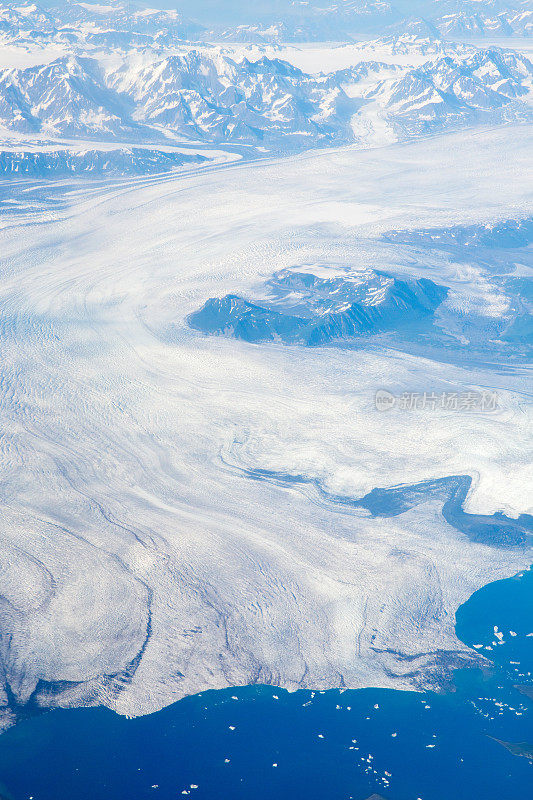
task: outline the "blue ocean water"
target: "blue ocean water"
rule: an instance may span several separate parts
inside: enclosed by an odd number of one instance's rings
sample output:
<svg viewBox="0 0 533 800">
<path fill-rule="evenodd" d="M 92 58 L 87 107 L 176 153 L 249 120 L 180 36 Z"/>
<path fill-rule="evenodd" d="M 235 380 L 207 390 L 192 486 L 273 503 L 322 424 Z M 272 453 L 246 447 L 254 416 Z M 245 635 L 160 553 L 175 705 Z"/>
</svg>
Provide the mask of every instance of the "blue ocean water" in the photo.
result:
<svg viewBox="0 0 533 800">
<path fill-rule="evenodd" d="M 150 716 L 129 720 L 102 708 L 54 711 L 26 719 L 0 737 L 0 789 L 11 800 L 145 800 L 168 800 L 183 797 L 211 800 L 239 799 L 364 800 L 374 793 L 388 800 L 502 800 L 533 795 L 533 635 L 533 581 L 533 571 L 489 585 L 474 594 L 457 612 L 457 633 L 462 640 L 491 659 L 492 667 L 456 671 L 454 685 L 443 694 L 404 692 L 378 689 L 292 693 L 264 685 L 201 693 Z"/>
</svg>

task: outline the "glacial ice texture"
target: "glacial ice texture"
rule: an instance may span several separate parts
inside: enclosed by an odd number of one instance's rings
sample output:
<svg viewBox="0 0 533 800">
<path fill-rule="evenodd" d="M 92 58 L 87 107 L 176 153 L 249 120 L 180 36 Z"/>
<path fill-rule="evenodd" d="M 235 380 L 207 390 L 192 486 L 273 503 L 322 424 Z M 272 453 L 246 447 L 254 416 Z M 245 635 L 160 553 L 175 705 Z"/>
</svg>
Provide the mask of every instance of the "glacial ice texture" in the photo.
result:
<svg viewBox="0 0 533 800">
<path fill-rule="evenodd" d="M 484 226 L 528 217 L 532 129 L 526 126 L 446 135 L 429 141 L 362 152 L 350 148 L 107 185 L 38 184 L 13 191 L 1 227 L 0 337 L 0 468 L 2 595 L 0 611 L 4 723 L 28 709 L 102 702 L 124 714 L 146 713 L 199 690 L 261 681 L 287 687 L 386 686 L 403 689 L 441 685 L 454 665 L 480 661 L 454 634 L 454 611 L 479 587 L 531 564 L 529 485 L 531 479 L 529 371 L 522 355 L 499 361 L 472 354 L 467 366 L 447 342 L 467 348 L 468 331 L 460 323 L 474 316 L 489 342 L 496 321 L 514 320 L 532 264 L 527 246 L 494 250 L 453 244 L 458 226 Z M 308 270 L 309 264 L 339 275 L 371 273 L 369 281 L 445 288 L 424 324 L 433 326 L 416 350 L 394 330 L 381 330 L 356 346 L 303 346 L 287 341 L 248 342 L 229 336 L 208 336 L 191 328 L 186 319 L 213 297 L 248 296 L 277 277 Z M 488 414 L 441 409 L 376 411 L 373 394 L 381 387 L 393 392 L 496 390 L 499 406 Z M 507 529 L 504 541 L 478 532 L 480 523 Z M 419 231 L 445 231 L 447 250 Z M 288 302 L 270 283 L 271 302 Z M 326 298 L 306 299 L 306 311 Z"/>
</svg>

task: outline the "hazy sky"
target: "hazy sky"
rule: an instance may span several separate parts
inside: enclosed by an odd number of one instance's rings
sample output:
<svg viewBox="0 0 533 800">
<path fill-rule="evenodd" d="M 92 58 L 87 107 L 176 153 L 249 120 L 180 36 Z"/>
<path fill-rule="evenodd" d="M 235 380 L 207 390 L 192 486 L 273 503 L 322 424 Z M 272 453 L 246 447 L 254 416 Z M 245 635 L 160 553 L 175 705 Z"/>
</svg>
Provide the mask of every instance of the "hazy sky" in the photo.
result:
<svg viewBox="0 0 533 800">
<path fill-rule="evenodd" d="M 313 8 L 331 8 L 332 6 L 355 5 L 354 0 L 310 0 L 306 3 L 299 0 L 151 0 L 137 0 L 140 5 L 164 8 L 176 8 L 191 18 L 203 21 L 252 21 L 267 17 L 276 17 L 292 14 L 304 16 Z M 521 0 L 388 0 L 389 4 L 405 15 L 414 14 L 428 18 L 439 16 L 450 11 L 480 11 L 482 6 L 486 9 L 495 8 L 499 10 L 506 7 L 516 7 L 521 5 Z M 372 0 L 360 0 L 361 6 L 372 3 Z"/>
<path fill-rule="evenodd" d="M 530 5 L 526 0 L 306 0 L 129 0 L 130 6 L 175 9 L 181 11 L 185 16 L 203 23 L 249 23 L 265 21 L 279 21 L 289 15 L 303 18 L 313 16 L 313 10 L 320 9 L 346 8 L 376 4 L 378 8 L 374 19 L 377 24 L 385 20 L 387 3 L 392 7 L 390 17 L 419 16 L 430 20 L 448 13 L 460 11 L 475 13 L 481 11 L 496 11 Z M 39 0 L 43 6 L 60 6 L 65 0 Z M 87 2 L 108 2 L 119 1 L 125 4 L 128 0 L 87 0 Z M 370 23 L 372 17 L 366 17 Z"/>
<path fill-rule="evenodd" d="M 206 21 L 225 20 L 251 20 L 270 15 L 305 12 L 306 5 L 291 2 L 291 0 L 251 0 L 247 2 L 243 0 L 154 0 L 153 4 L 163 8 L 177 8 L 190 17 Z M 328 0 L 324 0 L 324 3 L 307 4 L 307 8 L 311 5 L 325 6 L 329 5 Z M 150 0 L 145 0 L 145 5 L 150 5 Z"/>
</svg>

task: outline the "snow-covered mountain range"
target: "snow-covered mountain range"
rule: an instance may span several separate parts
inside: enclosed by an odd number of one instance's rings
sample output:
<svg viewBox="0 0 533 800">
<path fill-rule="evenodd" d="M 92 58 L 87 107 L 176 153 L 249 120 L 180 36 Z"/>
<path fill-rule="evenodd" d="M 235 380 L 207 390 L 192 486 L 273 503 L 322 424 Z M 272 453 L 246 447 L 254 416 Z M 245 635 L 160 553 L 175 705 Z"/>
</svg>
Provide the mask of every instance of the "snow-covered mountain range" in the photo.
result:
<svg viewBox="0 0 533 800">
<path fill-rule="evenodd" d="M 70 2 L 59 9 L 43 9 L 35 5 L 4 5 L 0 10 L 3 65 L 0 69 L 0 138 L 8 155 L 0 161 L 2 172 L 33 172 L 40 163 L 45 175 L 59 169 L 58 156 L 48 157 L 52 149 L 68 150 L 67 140 L 108 142 L 125 145 L 149 145 L 154 149 L 172 145 L 237 147 L 241 156 L 287 153 L 314 147 L 349 144 L 367 147 L 473 125 L 531 120 L 533 65 L 524 53 L 492 46 L 483 48 L 402 33 L 341 48 L 318 50 L 314 63 L 309 63 L 309 51 L 277 46 L 240 46 L 184 41 L 185 37 L 205 37 L 204 27 L 190 23 L 176 11 L 127 10 L 122 5 L 98 6 Z M 98 158 L 88 147 L 82 159 L 78 153 L 60 171 L 99 174 Z M 46 155 L 25 163 L 28 142 L 37 143 Z M 134 164 L 137 170 L 144 161 L 124 153 L 113 163 Z M 150 166 L 169 164 L 168 155 L 149 159 Z M 299 67 L 298 61 L 307 52 L 307 63 Z M 180 164 L 180 153 L 174 153 L 173 163 Z"/>
<path fill-rule="evenodd" d="M 531 120 L 533 67 L 525 51 L 441 40 L 441 24 L 434 21 L 439 14 L 449 29 L 468 13 L 486 11 L 501 16 L 512 12 L 497 0 L 465 5 L 443 0 L 431 4 L 431 14 L 420 21 L 412 9 L 380 3 L 342 2 L 327 7 L 273 4 L 281 22 L 270 19 L 266 7 L 254 23 L 220 19 L 214 27 L 190 19 L 183 11 L 192 10 L 183 2 L 177 11 L 132 7 L 116 0 L 104 5 L 68 1 L 54 7 L 12 2 L 0 6 L 0 174 L 64 175 L 150 172 L 221 159 L 291 153 L 311 148 L 350 144 L 366 148 L 463 127 Z M 356 30 L 368 37 L 352 45 L 281 45 L 280 40 L 314 41 L 343 37 L 346 43 Z M 206 150 L 214 146 L 225 148 L 225 155 Z M 526 27 L 527 9 L 520 8 L 520 18 Z M 369 39 L 374 26 L 383 35 Z M 101 144 L 109 153 L 101 159 Z"/>
<path fill-rule="evenodd" d="M 323 270 L 284 270 L 274 275 L 263 288 L 266 297 L 251 301 L 235 295 L 209 299 L 203 307 L 189 316 L 189 325 L 205 333 L 229 335 L 250 342 L 273 341 L 314 346 L 397 328 L 415 320 L 431 315 L 447 294 L 446 288 L 426 279 L 404 280 L 368 269 L 355 273 L 347 271 L 338 275 L 320 274 Z"/>
<path fill-rule="evenodd" d="M 272 3 L 260 9 L 254 4 L 251 22 L 248 14 L 240 10 L 240 19 L 230 14 L 221 14 L 219 22 L 213 26 L 190 18 L 201 12 L 202 3 L 177 2 L 178 9 L 185 8 L 189 15 L 173 9 L 165 10 L 133 6 L 120 0 L 110 0 L 104 4 L 68 1 L 44 7 L 32 2 L 5 3 L 0 6 L 0 27 L 3 37 L 17 42 L 49 40 L 111 46 L 133 46 L 162 45 L 177 41 L 287 42 L 338 41 L 385 33 L 408 33 L 433 37 L 470 38 L 493 36 L 531 36 L 533 32 L 533 11 L 527 0 L 518 0 L 508 3 L 501 0 L 436 0 L 424 3 L 399 1 L 392 4 L 378 0 L 344 0 L 332 3 Z"/>
<path fill-rule="evenodd" d="M 475 122 L 512 121 L 531 118 L 531 97 L 533 66 L 529 59 L 510 52 L 489 49 L 477 51 L 460 58 L 446 56 L 409 71 L 397 79 L 385 81 L 366 93 L 366 98 L 375 100 L 382 114 L 399 138 Z"/>
<path fill-rule="evenodd" d="M 209 160 L 203 155 L 133 146 L 134 147 L 118 147 L 111 149 L 87 148 L 75 148 L 32 150 L 7 149 L 0 152 L 0 175 L 38 178 L 44 175 L 52 175 L 59 178 L 82 174 L 89 177 L 140 175 L 168 172 L 186 166 L 193 166 L 205 163 Z"/>
</svg>

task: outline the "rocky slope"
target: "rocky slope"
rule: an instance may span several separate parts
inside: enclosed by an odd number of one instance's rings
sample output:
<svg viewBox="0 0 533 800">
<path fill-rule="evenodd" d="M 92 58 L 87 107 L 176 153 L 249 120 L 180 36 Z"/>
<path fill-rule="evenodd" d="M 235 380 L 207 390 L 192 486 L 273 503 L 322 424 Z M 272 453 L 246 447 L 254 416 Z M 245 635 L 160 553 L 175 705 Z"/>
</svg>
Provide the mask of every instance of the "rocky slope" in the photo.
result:
<svg viewBox="0 0 533 800">
<path fill-rule="evenodd" d="M 264 288 L 269 290 L 266 300 L 253 302 L 234 295 L 209 299 L 201 309 L 189 316 L 189 325 L 206 333 L 226 334 L 250 342 L 273 341 L 314 346 L 399 328 L 417 319 L 429 316 L 446 297 L 447 289 L 426 279 L 414 280 L 403 280 L 371 270 L 331 277 L 321 277 L 310 271 L 305 272 L 286 270 L 273 276 Z"/>
</svg>

